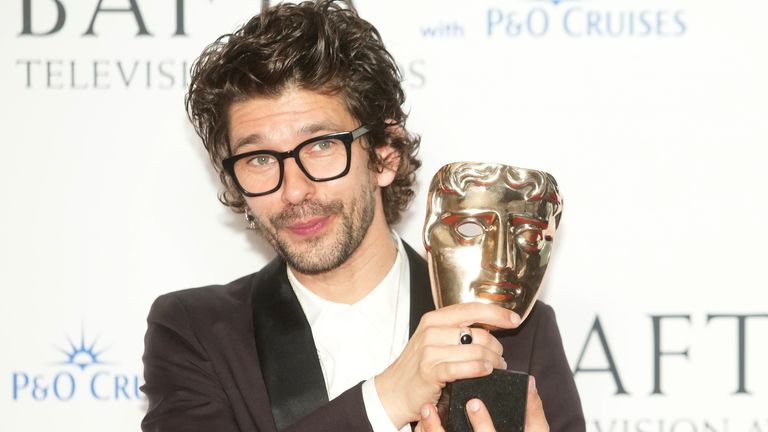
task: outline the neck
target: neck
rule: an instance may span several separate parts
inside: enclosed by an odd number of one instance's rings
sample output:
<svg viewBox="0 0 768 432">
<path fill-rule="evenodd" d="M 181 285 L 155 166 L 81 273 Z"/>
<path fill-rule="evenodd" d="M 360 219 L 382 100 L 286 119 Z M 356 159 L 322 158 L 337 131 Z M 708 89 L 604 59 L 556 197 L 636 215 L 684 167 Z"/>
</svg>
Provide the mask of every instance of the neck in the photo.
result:
<svg viewBox="0 0 768 432">
<path fill-rule="evenodd" d="M 361 243 L 352 255 L 340 266 L 330 271 L 319 274 L 303 274 L 291 268 L 297 279 L 309 290 L 322 298 L 336 303 L 353 304 L 365 297 L 384 279 L 394 263 L 398 252 L 397 245 L 393 240 L 390 231 L 383 214 L 376 214 L 373 221 Z"/>
</svg>

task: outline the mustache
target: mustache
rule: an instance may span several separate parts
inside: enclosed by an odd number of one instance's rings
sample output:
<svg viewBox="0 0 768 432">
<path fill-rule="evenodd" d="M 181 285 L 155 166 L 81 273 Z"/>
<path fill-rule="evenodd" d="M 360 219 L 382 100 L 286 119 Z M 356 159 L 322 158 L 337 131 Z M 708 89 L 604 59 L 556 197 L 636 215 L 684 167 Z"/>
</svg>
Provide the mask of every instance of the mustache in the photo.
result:
<svg viewBox="0 0 768 432">
<path fill-rule="evenodd" d="M 270 218 L 272 225 L 277 228 L 283 228 L 288 226 L 297 221 L 312 217 L 325 216 L 341 213 L 343 209 L 343 203 L 340 201 L 333 201 L 326 203 L 314 200 L 309 200 L 298 204 L 289 206 L 279 213 Z"/>
</svg>

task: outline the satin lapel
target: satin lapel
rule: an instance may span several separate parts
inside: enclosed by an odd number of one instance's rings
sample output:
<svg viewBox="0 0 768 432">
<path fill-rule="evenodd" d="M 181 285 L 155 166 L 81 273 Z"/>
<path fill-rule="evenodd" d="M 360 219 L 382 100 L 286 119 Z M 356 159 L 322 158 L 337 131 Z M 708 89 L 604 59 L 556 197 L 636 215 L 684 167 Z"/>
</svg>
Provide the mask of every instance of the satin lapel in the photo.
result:
<svg viewBox="0 0 768 432">
<path fill-rule="evenodd" d="M 277 429 L 282 431 L 328 401 L 324 379 L 309 324 L 287 278 L 285 262 L 276 259 L 263 270 L 264 276 L 253 288 L 253 314 L 256 344 L 263 375 L 269 396 L 272 411 Z"/>
<path fill-rule="evenodd" d="M 423 314 L 435 309 L 432 295 L 427 263 L 417 252 L 410 247 L 407 243 L 403 242 L 408 257 L 410 270 L 410 281 L 411 299 L 409 335 L 413 335 L 418 325 Z"/>
</svg>

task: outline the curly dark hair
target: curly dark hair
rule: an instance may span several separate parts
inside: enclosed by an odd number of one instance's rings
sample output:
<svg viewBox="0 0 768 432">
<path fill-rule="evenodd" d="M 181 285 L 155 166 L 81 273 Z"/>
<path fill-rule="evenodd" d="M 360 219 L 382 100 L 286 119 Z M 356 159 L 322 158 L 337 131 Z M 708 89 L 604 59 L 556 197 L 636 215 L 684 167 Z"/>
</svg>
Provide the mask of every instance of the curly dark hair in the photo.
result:
<svg viewBox="0 0 768 432">
<path fill-rule="evenodd" d="M 407 116 L 402 108 L 405 98 L 401 85 L 401 75 L 393 58 L 385 48 L 378 32 L 370 23 L 360 18 L 351 3 L 344 1 L 322 0 L 317 2 L 306 1 L 299 4 L 279 4 L 263 11 L 233 33 L 222 36 L 206 48 L 192 66 L 190 87 L 185 100 L 188 115 L 202 141 L 225 188 L 219 195 L 219 200 L 237 213 L 245 212 L 245 201 L 222 165 L 222 160 L 232 155 L 228 138 L 228 111 L 231 104 L 253 97 L 275 97 L 292 88 L 304 89 L 342 97 L 351 115 L 362 124 L 369 125 L 372 129 L 367 135 L 370 168 L 379 172 L 391 161 L 381 160 L 375 152 L 376 148 L 389 145 L 395 150 L 393 157 L 400 158 L 395 180 L 381 191 L 387 223 L 396 223 L 414 196 L 415 171 L 422 164 L 417 158 L 420 138 L 407 132 L 404 127 Z"/>
</svg>

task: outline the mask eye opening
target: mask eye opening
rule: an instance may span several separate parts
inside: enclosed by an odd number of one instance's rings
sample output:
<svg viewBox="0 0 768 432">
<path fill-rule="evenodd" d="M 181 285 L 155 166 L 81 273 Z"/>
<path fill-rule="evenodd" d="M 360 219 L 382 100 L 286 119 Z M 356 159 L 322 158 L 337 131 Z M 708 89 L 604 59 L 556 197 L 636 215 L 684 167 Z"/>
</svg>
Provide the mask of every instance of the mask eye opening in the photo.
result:
<svg viewBox="0 0 768 432">
<path fill-rule="evenodd" d="M 485 233 L 485 226 L 479 222 L 470 218 L 469 220 L 462 221 L 456 224 L 455 227 L 456 232 L 463 237 L 469 239 L 473 239 L 479 237 Z"/>
</svg>

